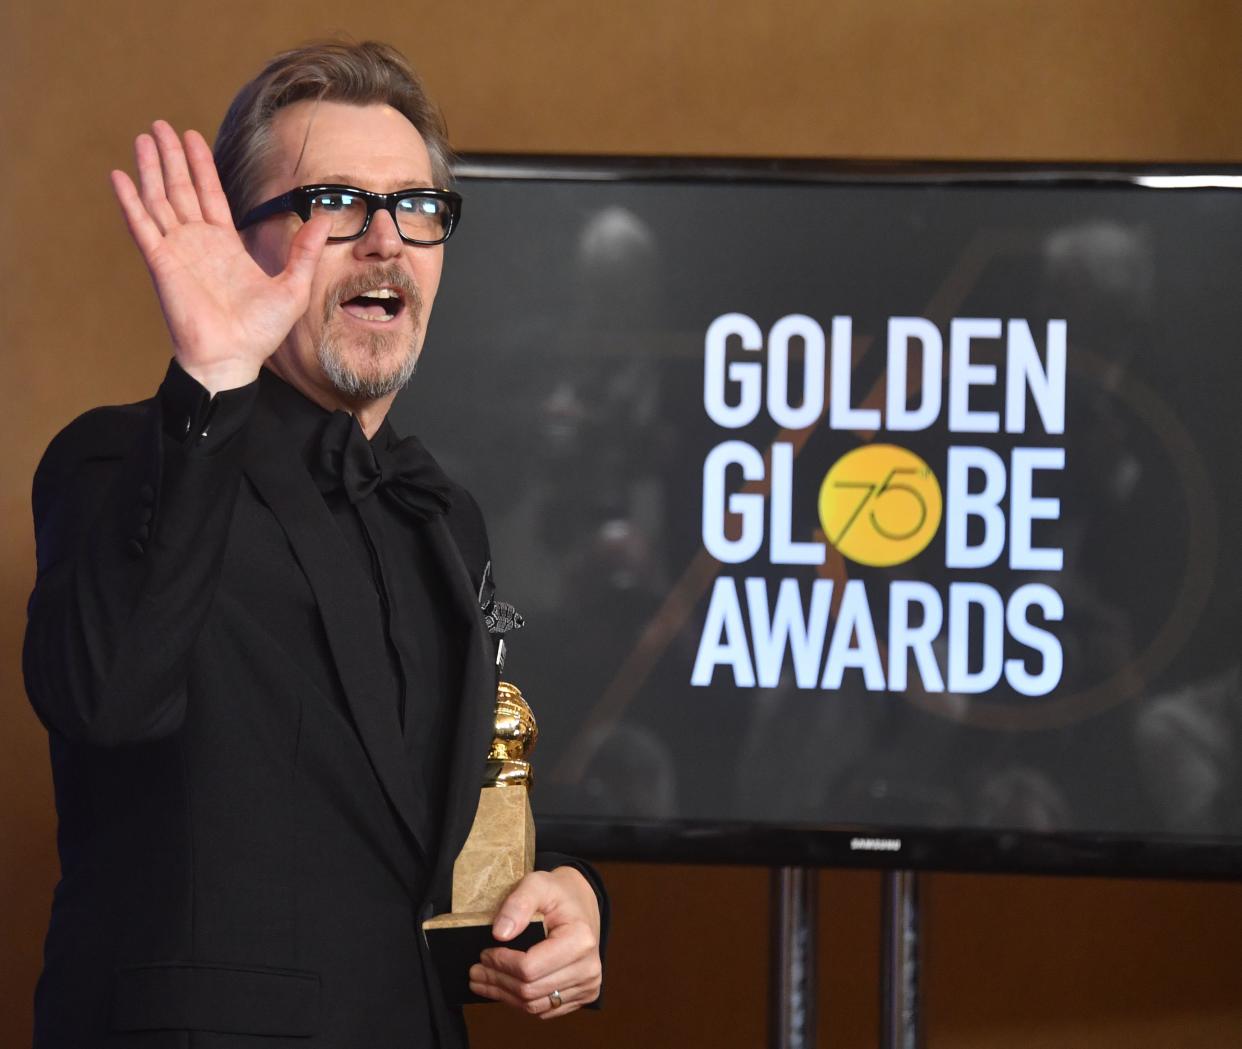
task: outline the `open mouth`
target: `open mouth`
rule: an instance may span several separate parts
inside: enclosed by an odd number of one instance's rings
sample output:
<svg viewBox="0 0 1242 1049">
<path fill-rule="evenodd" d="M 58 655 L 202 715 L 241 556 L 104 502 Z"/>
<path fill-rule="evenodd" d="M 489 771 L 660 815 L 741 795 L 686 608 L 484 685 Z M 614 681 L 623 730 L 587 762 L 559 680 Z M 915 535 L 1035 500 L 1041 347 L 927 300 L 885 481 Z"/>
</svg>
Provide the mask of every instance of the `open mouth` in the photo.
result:
<svg viewBox="0 0 1242 1049">
<path fill-rule="evenodd" d="M 341 309 L 350 316 L 359 320 L 382 324 L 390 323 L 405 310 L 405 301 L 402 293 L 391 286 L 371 289 L 341 303 Z"/>
</svg>

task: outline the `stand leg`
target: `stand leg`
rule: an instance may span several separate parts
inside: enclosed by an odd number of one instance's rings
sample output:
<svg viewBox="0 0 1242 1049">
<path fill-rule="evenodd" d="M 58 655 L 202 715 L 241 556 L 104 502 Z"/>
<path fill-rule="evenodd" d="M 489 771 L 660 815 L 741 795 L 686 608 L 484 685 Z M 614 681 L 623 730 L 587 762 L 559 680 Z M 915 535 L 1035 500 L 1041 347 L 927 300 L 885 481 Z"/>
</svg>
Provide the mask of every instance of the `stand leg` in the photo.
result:
<svg viewBox="0 0 1242 1049">
<path fill-rule="evenodd" d="M 769 992 L 769 1043 L 772 1049 L 814 1049 L 816 1042 L 817 875 L 817 870 L 799 867 L 774 868 L 771 875 L 772 927 L 770 987 Z"/>
<path fill-rule="evenodd" d="M 920 1018 L 920 909 L 918 876 L 913 871 L 887 871 L 884 875 L 882 908 L 883 912 L 881 992 L 881 1049 L 923 1049 L 923 1039 Z"/>
</svg>

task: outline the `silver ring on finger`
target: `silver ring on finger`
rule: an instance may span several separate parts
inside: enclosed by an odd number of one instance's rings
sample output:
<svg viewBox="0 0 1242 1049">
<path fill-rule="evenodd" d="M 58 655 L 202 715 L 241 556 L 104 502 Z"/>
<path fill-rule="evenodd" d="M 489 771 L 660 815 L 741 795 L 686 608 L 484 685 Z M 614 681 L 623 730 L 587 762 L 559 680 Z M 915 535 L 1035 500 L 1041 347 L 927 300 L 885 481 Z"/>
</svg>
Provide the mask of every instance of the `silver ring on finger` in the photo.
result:
<svg viewBox="0 0 1242 1049">
<path fill-rule="evenodd" d="M 559 1008 L 563 1003 L 563 999 L 560 990 L 554 990 L 548 996 L 553 1008 Z"/>
</svg>

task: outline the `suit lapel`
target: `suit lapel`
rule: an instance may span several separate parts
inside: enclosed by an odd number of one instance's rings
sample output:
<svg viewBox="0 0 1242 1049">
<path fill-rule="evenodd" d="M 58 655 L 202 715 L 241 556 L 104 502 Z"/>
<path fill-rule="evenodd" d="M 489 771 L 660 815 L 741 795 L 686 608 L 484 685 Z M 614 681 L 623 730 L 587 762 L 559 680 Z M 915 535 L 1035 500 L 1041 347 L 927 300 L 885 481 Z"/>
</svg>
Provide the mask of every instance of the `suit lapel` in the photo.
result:
<svg viewBox="0 0 1242 1049">
<path fill-rule="evenodd" d="M 388 666 L 382 615 L 375 591 L 354 567 L 355 561 L 320 494 L 275 416 L 260 403 L 253 421 L 246 473 L 278 520 L 313 591 L 353 721 L 376 776 L 390 802 L 423 855 L 428 858 L 427 842 L 420 836 L 413 780 L 403 748 L 394 695 L 383 669 Z"/>
<path fill-rule="evenodd" d="M 455 611 L 466 623 L 468 631 L 462 689 L 452 752 L 441 845 L 431 884 L 434 892 L 442 892 L 451 882 L 452 867 L 468 835 L 477 807 L 493 731 L 496 683 L 492 642 L 484 624 L 475 589 L 459 549 L 443 515 L 430 520 L 427 532 L 436 555 L 444 568 Z"/>
</svg>

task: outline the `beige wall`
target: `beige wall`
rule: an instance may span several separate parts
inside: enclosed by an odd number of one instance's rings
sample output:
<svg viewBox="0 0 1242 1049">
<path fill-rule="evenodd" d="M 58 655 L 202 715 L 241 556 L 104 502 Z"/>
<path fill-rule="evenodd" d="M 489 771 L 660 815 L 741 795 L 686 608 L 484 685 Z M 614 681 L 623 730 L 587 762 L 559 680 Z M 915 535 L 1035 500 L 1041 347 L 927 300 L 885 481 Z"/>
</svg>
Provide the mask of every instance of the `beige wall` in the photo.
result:
<svg viewBox="0 0 1242 1049">
<path fill-rule="evenodd" d="M 8 1 L 0 15 L 0 225 L 4 380 L 0 438 L 9 451 L 0 500 L 0 1045 L 28 1042 L 31 991 L 55 868 L 53 816 L 43 734 L 24 702 L 17 654 L 32 567 L 27 486 L 38 456 L 57 427 L 89 405 L 145 397 L 157 383 L 167 353 L 157 307 L 109 197 L 106 171 L 129 162 L 129 142 L 155 115 L 211 133 L 232 90 L 275 48 L 338 30 L 390 39 L 413 57 L 444 106 L 458 147 L 465 150 L 850 156 L 1242 161 L 1242 6 L 1230 0 L 720 0 L 634 0 L 606 3 L 493 0 L 438 5 L 425 2 L 224 0 L 202 4 Z M 942 876 L 929 878 L 926 988 L 932 1049 L 1047 1046 L 1232 1047 L 1242 1044 L 1242 886 Z M 553 1025 L 522 1022 L 492 1007 L 475 1018 L 480 1044 L 579 1046 L 758 1045 L 763 1039 L 767 884 L 764 871 L 611 865 L 617 916 L 606 1012 Z M 823 874 L 822 1046 L 875 1045 L 879 876 L 840 872 Z"/>
</svg>

